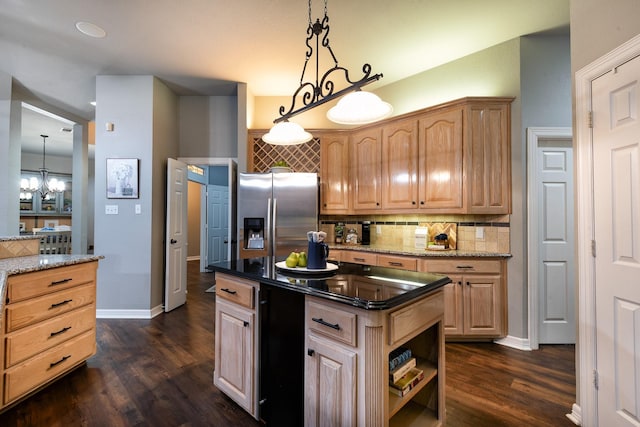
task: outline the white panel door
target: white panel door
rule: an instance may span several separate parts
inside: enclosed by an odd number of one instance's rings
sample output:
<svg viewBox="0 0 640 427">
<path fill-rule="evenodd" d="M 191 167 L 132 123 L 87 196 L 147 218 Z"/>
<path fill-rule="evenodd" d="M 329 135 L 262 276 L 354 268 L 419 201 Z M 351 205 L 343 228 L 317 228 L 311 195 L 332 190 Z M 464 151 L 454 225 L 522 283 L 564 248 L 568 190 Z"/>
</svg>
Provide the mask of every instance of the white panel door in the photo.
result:
<svg viewBox="0 0 640 427">
<path fill-rule="evenodd" d="M 209 205 L 208 212 L 208 234 L 209 238 L 208 259 L 208 264 L 221 262 L 228 260 L 229 230 L 229 219 L 228 215 L 229 209 L 229 188 L 225 186 L 215 185 L 208 185 L 208 201 Z"/>
<path fill-rule="evenodd" d="M 571 140 L 538 139 L 537 155 L 538 197 L 538 248 L 539 252 L 537 270 L 539 299 L 538 310 L 538 339 L 540 344 L 575 344 L 576 323 L 575 318 L 575 281 L 574 228 L 572 219 L 574 218 L 573 197 L 573 161 Z"/>
<path fill-rule="evenodd" d="M 187 285 L 187 256 L 188 220 L 187 216 L 188 202 L 187 194 L 188 184 L 186 163 L 172 159 L 168 159 L 167 174 L 167 211 L 165 245 L 165 256 L 166 260 L 165 271 L 165 313 L 186 303 Z"/>
<path fill-rule="evenodd" d="M 595 261 L 596 351 L 598 386 L 597 399 L 598 425 L 603 426 L 640 426 L 640 123 L 638 118 L 640 59 L 636 57 L 593 81 L 592 90 L 593 123 L 594 216 L 596 255 Z"/>
</svg>

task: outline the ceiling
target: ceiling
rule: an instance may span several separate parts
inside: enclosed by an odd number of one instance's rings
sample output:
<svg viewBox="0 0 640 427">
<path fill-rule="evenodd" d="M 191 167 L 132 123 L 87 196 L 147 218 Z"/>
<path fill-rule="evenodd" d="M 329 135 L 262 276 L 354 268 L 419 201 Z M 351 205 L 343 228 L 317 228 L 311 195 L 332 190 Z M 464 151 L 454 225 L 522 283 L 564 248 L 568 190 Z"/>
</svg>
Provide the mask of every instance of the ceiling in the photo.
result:
<svg viewBox="0 0 640 427">
<path fill-rule="evenodd" d="M 50 1 L 0 0 L 0 70 L 12 75 L 17 84 L 49 105 L 88 120 L 94 119 L 95 75 L 156 75 L 179 95 L 234 95 L 237 81 L 246 83 L 249 91 L 256 96 L 291 96 L 299 84 L 304 59 L 306 31 L 308 23 L 308 2 L 303 0 L 189 0 L 183 3 L 172 0 L 62 0 Z M 364 63 L 370 63 L 374 73 L 382 73 L 385 77 L 369 87 L 374 89 L 523 35 L 545 32 L 567 31 L 569 22 L 569 0 L 330 0 L 327 5 L 331 46 L 340 65 L 348 69 L 356 79 Z M 43 118 L 39 113 L 26 118 L 24 145 L 32 145 L 34 150 L 41 151 Z M 87 21 L 98 25 L 106 31 L 105 38 L 93 38 L 80 33 L 74 25 L 79 21 Z M 312 1 L 312 19 L 323 18 L 324 2 Z M 54 149 L 54 140 L 70 142 L 71 134 L 51 135 L 52 144 L 47 143 L 47 153 Z"/>
</svg>

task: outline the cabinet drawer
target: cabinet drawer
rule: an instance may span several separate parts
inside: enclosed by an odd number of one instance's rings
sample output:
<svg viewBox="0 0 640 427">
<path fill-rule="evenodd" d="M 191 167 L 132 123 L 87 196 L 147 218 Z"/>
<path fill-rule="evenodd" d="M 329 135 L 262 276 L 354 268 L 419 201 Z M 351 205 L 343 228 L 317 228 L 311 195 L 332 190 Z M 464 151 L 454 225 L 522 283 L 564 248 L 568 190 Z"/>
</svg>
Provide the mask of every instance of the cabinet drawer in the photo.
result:
<svg viewBox="0 0 640 427">
<path fill-rule="evenodd" d="M 254 296 L 254 286 L 253 282 L 218 273 L 216 273 L 216 298 L 222 298 L 248 308 L 253 309 L 255 305 Z"/>
<path fill-rule="evenodd" d="M 428 327 L 444 315 L 444 301 L 443 292 L 440 290 L 434 294 L 389 314 L 389 345 L 396 346 L 399 342 L 408 340 L 415 333 Z"/>
<path fill-rule="evenodd" d="M 96 275 L 97 262 L 90 262 L 81 264 L 50 269 L 34 272 L 9 276 L 7 294 L 8 302 L 11 303 L 73 287 L 85 283 L 95 281 Z"/>
<path fill-rule="evenodd" d="M 20 330 L 6 336 L 5 347 L 5 367 L 8 368 L 33 356 L 47 349 L 55 346 L 86 331 L 95 328 L 96 322 L 95 304 L 92 304 L 87 306 Z"/>
<path fill-rule="evenodd" d="M 6 333 L 11 332 L 23 327 L 45 320 L 95 302 L 95 287 L 94 282 L 74 288 L 53 293 L 36 298 L 12 304 L 6 305 Z"/>
<path fill-rule="evenodd" d="M 91 330 L 32 358 L 23 363 L 5 371 L 4 404 L 8 403 L 56 377 L 94 354 L 96 349 L 96 339 L 95 330 Z"/>
<path fill-rule="evenodd" d="M 385 255 L 377 255 L 377 265 L 383 267 L 387 267 L 413 271 L 417 271 L 417 261 L 415 258 L 411 258 L 399 256 Z"/>
<path fill-rule="evenodd" d="M 341 255 L 342 262 L 346 262 L 359 264 L 372 265 L 377 265 L 377 255 L 374 253 L 370 253 L 354 251 L 343 251 Z"/>
<path fill-rule="evenodd" d="M 447 259 L 443 260 L 424 260 L 420 270 L 432 273 L 453 273 L 457 274 L 472 273 L 501 273 L 501 261 L 497 260 L 455 259 Z"/>
<path fill-rule="evenodd" d="M 356 346 L 356 327 L 357 317 L 355 314 L 336 309 L 308 301 L 306 309 L 306 318 L 307 328 L 352 346 Z"/>
</svg>

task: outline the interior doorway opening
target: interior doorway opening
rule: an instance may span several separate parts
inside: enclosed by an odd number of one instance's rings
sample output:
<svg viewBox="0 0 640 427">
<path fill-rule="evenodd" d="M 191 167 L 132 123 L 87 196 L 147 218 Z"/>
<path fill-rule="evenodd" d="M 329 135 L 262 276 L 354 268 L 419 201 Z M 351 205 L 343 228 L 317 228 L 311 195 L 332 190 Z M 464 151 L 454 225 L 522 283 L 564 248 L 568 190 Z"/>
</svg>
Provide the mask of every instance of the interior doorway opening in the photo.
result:
<svg viewBox="0 0 640 427">
<path fill-rule="evenodd" d="M 180 158 L 189 165 L 188 175 L 189 183 L 189 214 L 189 245 L 188 260 L 200 259 L 200 272 L 206 272 L 208 264 L 229 260 L 236 251 L 236 237 L 237 233 L 236 220 L 236 204 L 235 197 L 237 166 L 235 159 L 229 158 Z"/>
</svg>

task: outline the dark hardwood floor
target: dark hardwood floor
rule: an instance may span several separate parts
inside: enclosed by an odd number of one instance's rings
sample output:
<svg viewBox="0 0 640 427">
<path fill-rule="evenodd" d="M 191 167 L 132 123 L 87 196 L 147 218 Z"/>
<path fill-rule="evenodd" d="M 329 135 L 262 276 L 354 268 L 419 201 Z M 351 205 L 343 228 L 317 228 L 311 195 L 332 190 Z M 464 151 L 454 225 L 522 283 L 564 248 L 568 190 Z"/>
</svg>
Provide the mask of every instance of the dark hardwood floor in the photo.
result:
<svg viewBox="0 0 640 427">
<path fill-rule="evenodd" d="M 211 274 L 198 272 L 198 262 L 189 262 L 188 284 L 188 300 L 186 305 L 150 320 L 123 320 L 99 319 L 97 329 L 98 353 L 83 366 L 23 402 L 0 415 L 0 426 L 58 427 L 85 426 L 253 426 L 260 425 L 213 386 L 214 294 L 204 292 L 211 284 Z M 574 426 L 565 416 L 575 401 L 574 346 L 543 346 L 539 351 L 525 352 L 493 344 L 470 344 L 448 343 L 446 351 L 446 390 L 447 426 L 459 427 L 466 426 Z"/>
</svg>

